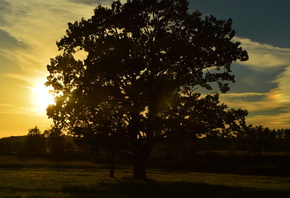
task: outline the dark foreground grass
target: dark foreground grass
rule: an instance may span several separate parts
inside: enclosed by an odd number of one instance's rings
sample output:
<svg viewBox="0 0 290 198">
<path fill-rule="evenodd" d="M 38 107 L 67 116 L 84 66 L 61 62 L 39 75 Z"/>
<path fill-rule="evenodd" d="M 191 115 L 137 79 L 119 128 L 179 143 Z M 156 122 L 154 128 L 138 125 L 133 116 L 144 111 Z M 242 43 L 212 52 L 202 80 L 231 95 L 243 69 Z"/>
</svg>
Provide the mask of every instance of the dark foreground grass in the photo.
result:
<svg viewBox="0 0 290 198">
<path fill-rule="evenodd" d="M 86 186 L 86 187 L 78 185 L 76 186 L 66 186 L 62 189 L 64 193 L 72 194 L 72 197 L 82 197 L 121 198 L 170 198 L 174 197 L 179 198 L 187 197 L 204 198 L 210 197 L 221 198 L 245 198 L 243 197 L 252 198 L 289 198 L 290 192 L 288 191 L 259 190 L 255 189 L 243 188 L 220 186 L 215 186 L 206 184 L 186 182 L 138 182 L 134 181 L 126 182 L 122 181 L 114 184 L 106 184 L 106 183 L 96 186 Z"/>
<path fill-rule="evenodd" d="M 32 168 L 19 169 L 11 168 L 0 168 L 0 198 L 94 198 L 132 198 L 136 197 L 141 198 L 157 198 L 186 197 L 205 198 L 209 197 L 222 198 L 237 198 L 241 197 L 254 198 L 290 198 L 290 178 L 248 176 L 242 177 L 235 175 L 216 174 L 158 170 L 149 170 L 148 175 L 150 180 L 147 182 L 134 181 L 130 179 L 131 169 L 120 169 L 116 170 L 116 178 L 112 179 L 108 177 L 109 173 L 108 169 L 76 169 L 68 168 L 64 169 L 54 168 Z"/>
<path fill-rule="evenodd" d="M 100 165 L 88 161 L 60 160 L 20 158 L 16 156 L 0 156 L 0 198 L 116 198 L 132 198 L 136 197 L 141 198 L 167 198 L 176 197 L 181 198 L 185 197 L 204 198 L 210 197 L 221 198 L 237 198 L 241 197 L 254 198 L 286 198 L 290 198 L 290 178 L 282 177 L 254 176 L 245 176 L 225 174 L 201 173 L 183 171 L 159 170 L 154 170 L 150 169 L 148 172 L 149 182 L 132 181 L 130 178 L 132 170 L 128 168 L 120 168 L 116 170 L 116 179 L 108 178 L 109 170 Z"/>
</svg>

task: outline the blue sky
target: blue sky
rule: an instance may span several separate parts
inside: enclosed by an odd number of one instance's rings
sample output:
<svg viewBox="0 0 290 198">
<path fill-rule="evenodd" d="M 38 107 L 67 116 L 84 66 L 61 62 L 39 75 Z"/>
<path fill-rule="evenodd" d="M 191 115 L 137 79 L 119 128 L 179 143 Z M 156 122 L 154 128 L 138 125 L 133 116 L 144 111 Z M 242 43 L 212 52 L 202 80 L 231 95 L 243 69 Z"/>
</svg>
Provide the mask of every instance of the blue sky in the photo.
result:
<svg viewBox="0 0 290 198">
<path fill-rule="evenodd" d="M 46 67 L 51 57 L 55 57 L 58 53 L 55 44 L 65 33 L 67 22 L 73 22 L 82 18 L 89 18 L 93 13 L 93 9 L 99 4 L 106 6 L 111 5 L 112 0 L 24 0 L 0 0 L 0 133 L 0 137 L 14 135 L 22 135 L 27 133 L 28 129 L 37 125 L 41 130 L 46 130 L 53 122 L 47 119 L 44 106 L 50 101 L 46 89 L 43 85 L 48 74 Z M 221 100 L 231 107 L 248 109 L 250 113 L 246 121 L 250 124 L 267 126 L 273 128 L 290 128 L 290 84 L 288 80 L 290 76 L 290 14 L 289 10 L 290 1 L 286 0 L 195 0 L 191 0 L 189 5 L 190 11 L 199 10 L 206 15 L 211 14 L 220 19 L 233 18 L 233 27 L 237 32 L 234 40 L 242 43 L 242 47 L 249 52 L 250 60 L 243 63 L 236 63 L 232 64 L 232 70 L 236 77 L 236 83 L 232 84 L 230 92 L 221 96 Z"/>
<path fill-rule="evenodd" d="M 273 128 L 289 128 L 290 108 L 289 109 L 290 97 L 290 84 L 288 80 L 290 77 L 290 25 L 289 21 L 290 17 L 289 6 L 290 8 L 290 1 L 284 0 L 279 0 L 275 1 L 271 0 L 246 0 L 242 1 L 234 0 L 192 0 L 189 7 L 194 10 L 200 10 L 206 15 L 212 15 L 222 19 L 233 18 L 233 28 L 237 31 L 235 40 L 240 41 L 244 49 L 248 51 L 250 60 L 242 64 L 237 63 L 232 65 L 232 70 L 236 77 L 236 83 L 232 84 L 230 92 L 220 96 L 222 100 L 231 107 L 248 109 L 250 113 L 247 119 L 248 123 L 267 126 Z"/>
</svg>

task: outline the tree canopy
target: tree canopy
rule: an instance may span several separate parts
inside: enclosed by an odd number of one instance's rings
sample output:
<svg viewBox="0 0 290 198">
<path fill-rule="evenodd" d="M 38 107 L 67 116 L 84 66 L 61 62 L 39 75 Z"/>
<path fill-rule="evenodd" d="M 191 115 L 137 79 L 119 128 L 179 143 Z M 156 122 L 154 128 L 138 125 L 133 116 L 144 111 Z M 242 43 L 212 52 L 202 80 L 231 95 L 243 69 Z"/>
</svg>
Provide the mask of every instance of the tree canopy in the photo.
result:
<svg viewBox="0 0 290 198">
<path fill-rule="evenodd" d="M 113 2 L 110 8 L 99 6 L 94 10 L 94 15 L 89 19 L 68 23 L 66 34 L 57 44 L 61 54 L 52 59 L 47 68 L 50 73 L 46 85 L 53 87 L 56 104 L 48 107 L 47 115 L 53 119 L 58 128 L 65 128 L 77 136 L 92 139 L 98 134 L 117 135 L 127 140 L 134 157 L 134 179 L 146 179 L 146 163 L 154 143 L 158 139 L 165 138 L 171 135 L 180 134 L 184 136 L 209 133 L 219 128 L 230 126 L 237 127 L 247 114 L 245 110 L 227 110 L 227 106 L 219 103 L 218 94 L 200 94 L 201 89 L 210 90 L 217 84 L 219 92 L 226 93 L 229 89 L 228 82 L 234 82 L 234 76 L 231 72 L 231 64 L 236 61 L 246 61 L 248 57 L 247 52 L 240 47 L 240 43 L 231 41 L 236 33 L 231 27 L 232 19 L 220 20 L 212 16 L 203 16 L 201 12 L 197 11 L 189 13 L 187 0 L 129 0 L 123 4 L 119 1 Z"/>
</svg>

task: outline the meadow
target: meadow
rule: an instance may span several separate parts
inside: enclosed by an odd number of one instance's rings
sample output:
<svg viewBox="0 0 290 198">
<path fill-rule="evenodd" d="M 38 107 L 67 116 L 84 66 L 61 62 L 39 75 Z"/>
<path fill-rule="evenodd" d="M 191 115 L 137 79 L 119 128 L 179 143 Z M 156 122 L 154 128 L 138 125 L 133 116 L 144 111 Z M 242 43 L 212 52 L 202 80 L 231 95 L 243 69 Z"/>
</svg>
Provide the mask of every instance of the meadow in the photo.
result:
<svg viewBox="0 0 290 198">
<path fill-rule="evenodd" d="M 183 171 L 159 169 L 148 169 L 148 176 L 149 180 L 145 182 L 131 180 L 132 169 L 125 167 L 119 167 L 116 171 L 116 178 L 109 178 L 109 171 L 105 166 L 86 161 L 65 161 L 46 159 L 19 159 L 12 156 L 2 156 L 0 159 L 0 198 L 15 198 L 40 197 L 55 198 L 96 197 L 101 198 L 106 197 L 110 198 L 119 197 L 133 198 L 134 197 L 142 198 L 148 197 L 152 198 L 185 197 L 220 197 L 224 198 L 237 197 L 261 197 L 266 198 L 275 197 L 284 198 L 289 197 L 290 193 L 290 178 L 284 177 L 256 176 L 243 176 L 232 174 L 200 173 L 187 171 Z"/>
</svg>

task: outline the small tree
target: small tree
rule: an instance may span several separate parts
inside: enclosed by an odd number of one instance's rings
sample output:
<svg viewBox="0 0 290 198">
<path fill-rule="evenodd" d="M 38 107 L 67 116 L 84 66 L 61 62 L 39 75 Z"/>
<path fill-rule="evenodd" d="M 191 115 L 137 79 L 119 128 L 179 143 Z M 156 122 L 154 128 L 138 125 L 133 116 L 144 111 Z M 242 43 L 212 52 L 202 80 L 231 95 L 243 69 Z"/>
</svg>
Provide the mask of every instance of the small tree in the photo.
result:
<svg viewBox="0 0 290 198">
<path fill-rule="evenodd" d="M 238 60 L 243 61 L 248 59 L 247 52 L 243 50 L 238 42 L 232 42 L 235 32 L 231 29 L 232 20 L 219 20 L 212 16 L 203 17 L 200 12 L 188 13 L 188 2 L 184 0 L 129 0 L 124 5 L 119 1 L 113 2 L 111 8 L 97 7 L 91 19 L 68 24 L 67 34 L 57 44 L 59 49 L 64 53 L 52 59 L 47 68 L 50 73 L 48 77 L 47 86 L 53 87 L 56 100 L 56 104 L 50 106 L 47 110 L 48 116 L 54 120 L 56 126 L 68 129 L 73 132 L 80 132 L 79 137 L 88 137 L 100 134 L 124 133 L 134 158 L 134 169 L 133 178 L 138 179 L 146 179 L 146 164 L 155 141 L 176 133 L 187 133 L 202 134 L 214 129 L 224 127 L 238 117 L 230 117 L 226 105 L 219 104 L 218 94 L 204 96 L 196 91 L 203 89 L 212 90 L 213 82 L 217 84 L 222 93 L 229 91 L 228 82 L 234 82 L 234 77 L 231 73 L 231 63 Z M 105 121 L 110 129 L 101 127 Z M 76 56 L 85 58 L 77 61 Z"/>
<path fill-rule="evenodd" d="M 33 127 L 35 128 L 29 129 L 29 131 L 27 137 L 25 141 L 24 151 L 22 151 L 26 154 L 46 154 L 46 142 L 44 134 L 43 135 L 37 126 Z"/>
</svg>

